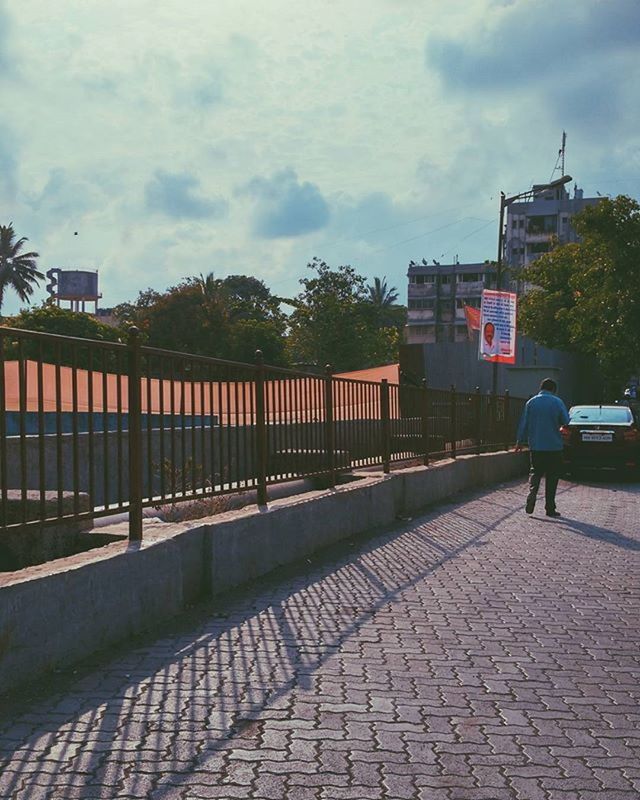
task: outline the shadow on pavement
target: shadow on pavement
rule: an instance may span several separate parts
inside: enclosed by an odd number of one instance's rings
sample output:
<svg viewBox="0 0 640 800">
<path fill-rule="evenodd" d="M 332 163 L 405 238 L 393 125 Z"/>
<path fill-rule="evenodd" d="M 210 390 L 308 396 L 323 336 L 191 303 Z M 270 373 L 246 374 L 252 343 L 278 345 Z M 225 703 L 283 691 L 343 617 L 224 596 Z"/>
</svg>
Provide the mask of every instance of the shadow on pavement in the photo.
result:
<svg viewBox="0 0 640 800">
<path fill-rule="evenodd" d="M 163 800 L 184 795 L 186 780 L 203 770 L 202 782 L 238 789 L 226 751 L 259 741 L 261 757 L 283 757 L 271 740 L 263 739 L 265 721 L 290 718 L 292 690 L 320 689 L 333 656 L 381 609 L 400 598 L 403 593 L 471 546 L 481 546 L 483 538 L 510 516 L 521 513 L 521 492 L 515 489 L 519 509 L 497 503 L 490 496 L 474 495 L 474 501 L 483 505 L 482 515 L 452 514 L 449 504 L 392 530 L 339 545 L 306 562 L 299 563 L 253 585 L 249 597 L 246 589 L 214 604 L 202 605 L 176 623 L 162 636 L 132 644 L 109 662 L 95 660 L 75 674 L 67 674 L 53 695 L 39 696 L 0 720 L 0 797 L 41 797 L 53 800 L 112 798 L 130 796 Z M 366 658 L 358 660 L 361 678 L 366 678 Z M 576 531 L 589 536 L 590 525 Z M 247 770 L 253 765 L 247 748 Z M 323 676 L 315 674 L 323 666 Z"/>
<path fill-rule="evenodd" d="M 557 521 L 562 522 L 564 529 L 573 532 L 590 539 L 612 544 L 618 547 L 634 551 L 640 551 L 640 541 L 631 538 L 610 529 L 588 524 L 565 516 Z"/>
</svg>

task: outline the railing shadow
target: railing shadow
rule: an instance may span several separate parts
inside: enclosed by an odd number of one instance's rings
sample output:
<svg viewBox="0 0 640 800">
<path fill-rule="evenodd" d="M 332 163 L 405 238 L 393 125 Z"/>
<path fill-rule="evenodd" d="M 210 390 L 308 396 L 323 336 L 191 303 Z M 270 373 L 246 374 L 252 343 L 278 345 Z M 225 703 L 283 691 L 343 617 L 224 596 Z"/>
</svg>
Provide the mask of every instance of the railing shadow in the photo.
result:
<svg viewBox="0 0 640 800">
<path fill-rule="evenodd" d="M 129 651 L 76 679 L 71 677 L 63 688 L 0 722 L 0 796 L 27 798 L 31 793 L 69 800 L 133 795 L 168 800 L 197 772 L 207 772 L 206 782 L 223 785 L 246 781 L 246 797 L 256 773 L 249 748 L 243 774 L 229 762 L 227 750 L 242 747 L 242 741 L 260 742 L 259 756 L 281 761 L 287 742 L 274 740 L 273 721 L 266 737 L 265 720 L 287 720 L 291 715 L 292 690 L 306 691 L 316 685 L 318 667 L 324 667 L 323 678 L 332 660 L 376 613 L 468 548 L 481 545 L 487 535 L 515 512 L 513 507 L 499 506 L 488 497 L 474 496 L 483 509 L 472 517 L 446 506 L 395 529 L 382 532 L 372 540 L 358 539 L 328 550 L 300 575 L 300 563 L 256 583 L 250 597 L 240 592 L 228 597 L 221 605 L 200 607 L 178 630 Z M 366 679 L 366 659 L 356 669 Z M 315 727 L 318 721 L 311 712 L 307 724 Z"/>
</svg>

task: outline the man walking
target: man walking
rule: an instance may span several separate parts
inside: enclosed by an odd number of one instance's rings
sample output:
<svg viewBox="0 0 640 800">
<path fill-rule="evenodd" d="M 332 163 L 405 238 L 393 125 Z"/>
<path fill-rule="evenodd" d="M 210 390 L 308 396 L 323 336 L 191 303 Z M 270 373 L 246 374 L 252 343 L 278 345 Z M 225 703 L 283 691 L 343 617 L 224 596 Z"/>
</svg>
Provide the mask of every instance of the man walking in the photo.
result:
<svg viewBox="0 0 640 800">
<path fill-rule="evenodd" d="M 520 421 L 517 438 L 516 451 L 520 451 L 523 443 L 528 443 L 530 451 L 529 493 L 527 497 L 525 511 L 529 514 L 533 513 L 541 479 L 545 475 L 545 505 L 546 515 L 550 517 L 561 517 L 556 508 L 555 499 L 558 482 L 561 474 L 563 441 L 559 430 L 561 426 L 569 423 L 569 416 L 565 405 L 561 399 L 556 396 L 557 386 L 554 380 L 547 378 L 540 383 L 540 392 L 527 402 Z"/>
</svg>

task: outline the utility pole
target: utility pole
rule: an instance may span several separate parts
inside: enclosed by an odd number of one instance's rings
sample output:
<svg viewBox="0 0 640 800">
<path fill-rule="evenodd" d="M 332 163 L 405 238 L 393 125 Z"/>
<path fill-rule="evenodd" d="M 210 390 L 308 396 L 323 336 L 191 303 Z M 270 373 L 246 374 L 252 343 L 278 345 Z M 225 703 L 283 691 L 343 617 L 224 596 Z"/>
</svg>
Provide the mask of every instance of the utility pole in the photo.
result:
<svg viewBox="0 0 640 800">
<path fill-rule="evenodd" d="M 498 248 L 496 267 L 496 291 L 502 291 L 502 271 L 504 240 L 504 223 L 505 209 L 514 202 L 525 199 L 532 199 L 550 189 L 559 187 L 571 181 L 572 177 L 568 175 L 563 175 L 563 177 L 549 183 L 532 188 L 526 191 L 512 196 L 506 197 L 503 191 L 500 194 L 500 202 L 499 225 Z M 492 388 L 493 402 L 496 402 L 498 378 L 498 362 L 492 361 Z M 563 148 L 566 134 L 563 133 Z"/>
</svg>

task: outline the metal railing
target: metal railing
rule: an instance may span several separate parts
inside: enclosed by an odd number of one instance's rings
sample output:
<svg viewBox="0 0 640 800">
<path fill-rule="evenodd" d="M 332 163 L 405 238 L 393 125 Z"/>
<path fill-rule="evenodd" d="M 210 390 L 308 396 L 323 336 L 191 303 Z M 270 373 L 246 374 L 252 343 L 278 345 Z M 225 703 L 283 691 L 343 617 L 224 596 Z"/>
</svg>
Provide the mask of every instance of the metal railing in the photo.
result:
<svg viewBox="0 0 640 800">
<path fill-rule="evenodd" d="M 318 375 L 265 365 L 259 353 L 255 364 L 243 364 L 140 345 L 138 332 L 132 328 L 127 344 L 96 341 L 0 327 L 0 528 L 15 529 L 87 520 L 128 511 L 131 539 L 141 538 L 143 509 L 205 499 L 219 495 L 256 490 L 258 504 L 266 504 L 269 485 L 312 476 L 333 487 L 340 472 L 381 464 L 386 473 L 393 463 L 412 460 L 427 464 L 434 459 L 505 448 L 515 440 L 516 426 L 524 401 L 507 396 L 484 396 L 478 391 L 466 392 L 354 380 L 326 373 Z"/>
</svg>

